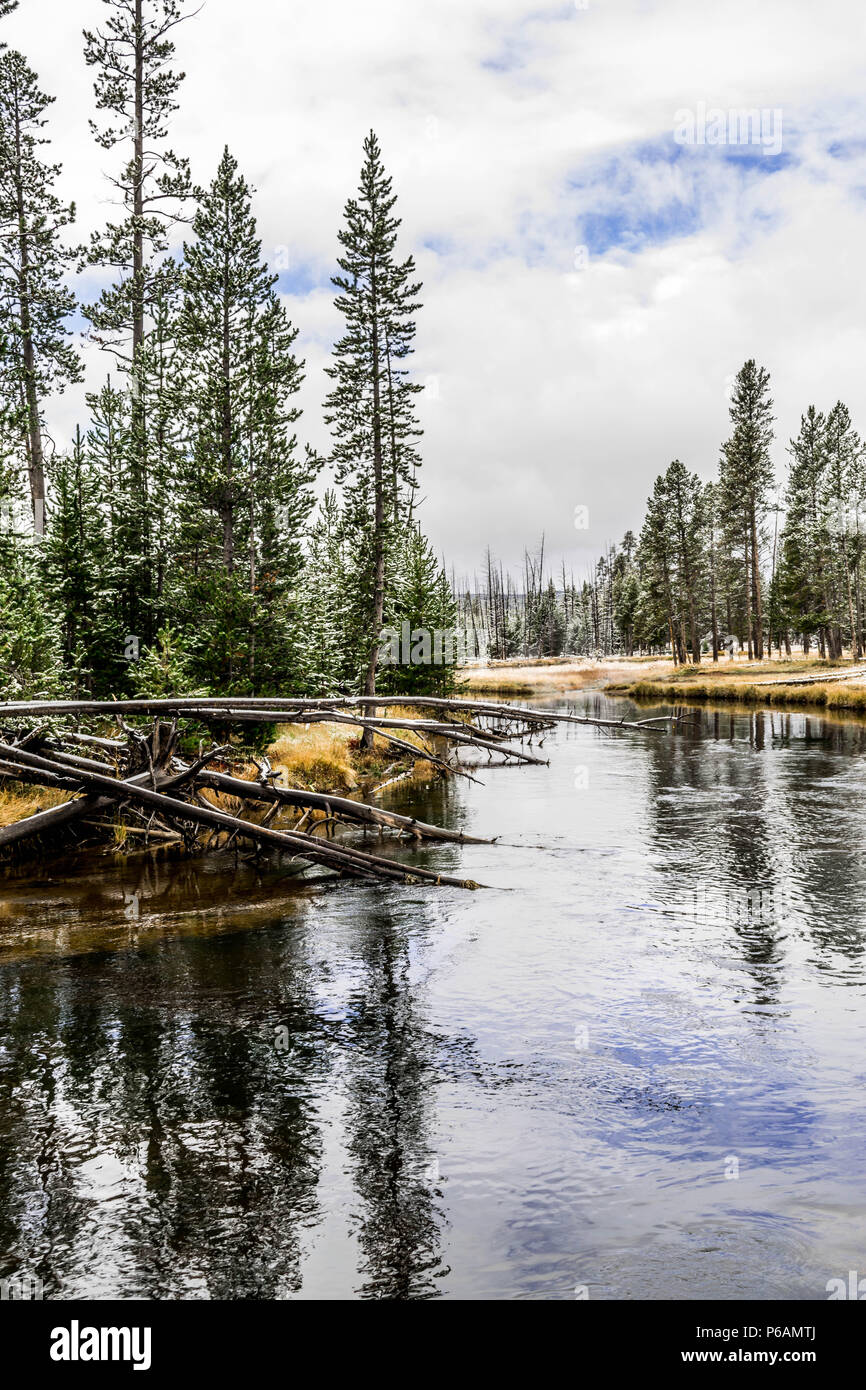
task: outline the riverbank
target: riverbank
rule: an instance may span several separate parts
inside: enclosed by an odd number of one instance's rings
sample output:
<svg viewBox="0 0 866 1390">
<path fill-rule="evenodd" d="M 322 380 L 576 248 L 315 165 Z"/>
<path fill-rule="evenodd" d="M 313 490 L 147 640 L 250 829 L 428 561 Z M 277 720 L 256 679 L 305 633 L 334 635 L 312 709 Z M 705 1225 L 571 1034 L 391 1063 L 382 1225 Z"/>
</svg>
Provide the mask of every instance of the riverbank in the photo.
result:
<svg viewBox="0 0 866 1390">
<path fill-rule="evenodd" d="M 655 657 L 557 658 L 532 661 L 495 662 L 462 670 L 461 677 L 462 691 L 469 696 L 544 698 L 592 688 L 604 689 L 607 694 L 627 697 L 644 702 L 718 702 L 822 709 L 866 714 L 866 677 L 852 674 L 864 665 L 851 660 L 829 661 L 809 657 L 779 660 L 750 661 L 739 656 L 733 660 L 725 656 L 717 663 L 705 661 L 696 666 L 677 667 L 672 660 Z M 849 680 L 845 678 L 846 669 L 853 671 Z"/>
<path fill-rule="evenodd" d="M 609 658 L 600 660 L 586 657 L 564 657 L 494 662 L 465 668 L 460 673 L 461 694 L 468 696 L 488 695 L 492 696 L 527 697 L 561 694 L 594 686 L 606 687 L 612 682 L 622 682 L 625 677 L 639 670 L 644 677 L 655 678 L 676 671 L 672 661 L 656 657 Z"/>
<path fill-rule="evenodd" d="M 849 660 L 834 662 L 817 659 L 801 658 L 788 661 L 732 662 L 724 658 L 718 663 L 672 668 L 668 674 L 641 674 L 639 679 L 614 681 L 607 685 L 607 693 L 649 702 L 730 702 L 742 704 L 817 708 L 866 713 L 866 676 L 843 678 L 846 667 L 858 672 L 863 665 Z"/>
</svg>

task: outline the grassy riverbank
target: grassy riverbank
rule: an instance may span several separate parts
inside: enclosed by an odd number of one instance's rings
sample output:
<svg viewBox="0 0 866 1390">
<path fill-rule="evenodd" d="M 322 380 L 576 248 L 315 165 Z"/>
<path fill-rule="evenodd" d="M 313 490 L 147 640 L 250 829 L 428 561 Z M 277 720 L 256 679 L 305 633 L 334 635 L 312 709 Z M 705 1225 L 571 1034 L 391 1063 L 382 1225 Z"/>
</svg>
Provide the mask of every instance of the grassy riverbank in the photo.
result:
<svg viewBox="0 0 866 1390">
<path fill-rule="evenodd" d="M 802 658 L 788 661 L 734 662 L 724 659 L 719 662 L 674 668 L 667 674 L 652 676 L 644 674 L 630 681 L 616 681 L 607 686 L 608 693 L 625 695 L 638 700 L 661 702 L 727 702 L 756 705 L 798 707 L 808 706 L 832 710 L 848 710 L 858 713 L 866 713 L 866 678 L 811 680 L 807 683 L 791 683 L 797 678 L 820 677 L 825 671 L 828 677 L 842 673 L 846 668 L 859 669 L 863 664 L 849 661 L 834 662 Z"/>
<path fill-rule="evenodd" d="M 674 672 L 673 662 L 655 657 L 641 658 L 611 658 L 601 661 L 591 658 L 565 657 L 495 662 L 466 668 L 460 674 L 461 694 L 466 696 L 529 697 L 561 694 L 623 679 L 639 670 L 642 675 L 654 676 Z"/>
<path fill-rule="evenodd" d="M 483 667 L 470 667 L 460 674 L 465 695 L 510 698 L 552 697 L 587 688 L 600 687 L 608 693 L 651 702 L 724 702 L 797 708 L 810 707 L 866 714 L 866 677 L 793 684 L 792 680 L 823 675 L 834 677 L 849 669 L 859 669 L 864 664 L 848 660 L 833 662 L 810 657 L 781 660 L 752 661 L 723 657 L 717 664 L 706 660 L 697 666 L 676 667 L 672 661 L 653 657 L 622 657 L 597 660 L 586 658 L 562 658 L 532 661 L 496 662 Z"/>
<path fill-rule="evenodd" d="M 281 771 L 288 786 L 324 792 L 345 793 L 370 783 L 393 770 L 412 770 L 413 775 L 428 775 L 430 765 L 422 761 L 412 764 L 411 756 L 396 748 L 379 735 L 374 735 L 373 748 L 367 752 L 361 749 L 358 728 L 344 724 L 315 724 L 310 726 L 288 724 L 279 726 L 277 739 L 267 748 L 267 755 L 274 768 Z M 406 742 L 421 747 L 424 741 L 410 729 L 394 728 L 393 733 Z M 388 712 L 390 718 L 417 717 L 417 712 L 404 707 L 391 707 Z"/>
</svg>

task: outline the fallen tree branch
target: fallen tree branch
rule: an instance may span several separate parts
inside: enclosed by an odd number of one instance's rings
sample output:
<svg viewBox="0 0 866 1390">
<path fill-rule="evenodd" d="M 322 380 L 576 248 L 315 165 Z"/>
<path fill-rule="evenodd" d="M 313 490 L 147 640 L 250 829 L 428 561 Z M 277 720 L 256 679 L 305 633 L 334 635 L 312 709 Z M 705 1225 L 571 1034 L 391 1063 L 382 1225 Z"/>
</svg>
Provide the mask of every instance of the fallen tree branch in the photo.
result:
<svg viewBox="0 0 866 1390">
<path fill-rule="evenodd" d="M 272 802 L 302 809 L 315 809 L 363 824 L 398 829 L 418 838 L 458 843 L 491 844 L 496 841 L 449 831 L 441 827 L 369 806 L 365 803 L 325 793 L 317 793 L 252 782 L 214 771 L 207 771 L 197 776 L 196 783 L 238 798 L 266 802 Z"/>
<path fill-rule="evenodd" d="M 170 820 L 188 820 L 229 830 L 257 844 L 266 844 L 289 850 L 312 863 L 323 864 L 354 876 L 393 879 L 406 883 L 426 882 L 464 888 L 475 888 L 480 886 L 472 880 L 455 878 L 421 868 L 408 869 L 391 860 L 337 844 L 326 845 L 309 835 L 275 830 L 254 824 L 220 811 L 178 800 L 141 785 L 135 785 L 79 768 L 75 774 L 85 785 L 100 791 L 114 801 L 130 800 L 157 808 Z M 51 761 L 21 749 L 0 743 L 0 759 L 49 772 L 56 767 Z"/>
</svg>

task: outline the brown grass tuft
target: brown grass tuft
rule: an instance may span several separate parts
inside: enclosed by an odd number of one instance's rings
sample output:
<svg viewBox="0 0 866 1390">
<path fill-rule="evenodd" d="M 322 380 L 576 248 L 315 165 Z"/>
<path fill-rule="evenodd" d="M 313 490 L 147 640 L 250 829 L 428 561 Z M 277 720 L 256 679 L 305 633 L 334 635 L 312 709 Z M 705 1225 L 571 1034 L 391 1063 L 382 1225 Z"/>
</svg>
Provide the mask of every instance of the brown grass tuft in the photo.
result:
<svg viewBox="0 0 866 1390">
<path fill-rule="evenodd" d="M 311 790 L 334 792 L 353 789 L 357 784 L 349 743 L 358 732 L 347 725 L 314 724 L 307 727 L 293 724 L 279 726 L 277 740 L 267 748 L 267 755 L 274 767 L 284 771 L 289 785 Z"/>
<path fill-rule="evenodd" d="M 69 795 L 54 790 L 17 784 L 0 788 L 0 827 L 6 827 L 39 812 L 61 804 L 69 799 Z"/>
</svg>

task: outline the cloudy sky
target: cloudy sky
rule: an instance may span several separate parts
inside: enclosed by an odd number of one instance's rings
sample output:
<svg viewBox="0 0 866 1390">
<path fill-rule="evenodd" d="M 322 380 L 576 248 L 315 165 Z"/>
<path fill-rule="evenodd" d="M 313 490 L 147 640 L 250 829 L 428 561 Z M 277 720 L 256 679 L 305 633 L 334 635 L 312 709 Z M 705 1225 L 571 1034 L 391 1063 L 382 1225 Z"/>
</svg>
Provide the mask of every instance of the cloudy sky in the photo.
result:
<svg viewBox="0 0 866 1390">
<path fill-rule="evenodd" d="M 548 552 L 580 574 L 604 545 L 639 524 L 653 477 L 675 457 L 709 478 L 727 429 L 727 389 L 742 360 L 753 355 L 772 373 L 777 418 L 776 465 L 783 476 L 787 443 L 805 406 L 845 400 L 866 435 L 866 99 L 863 94 L 866 9 L 860 0 L 729 0 L 717 5 L 686 0 L 591 0 L 548 5 L 520 0 L 206 0 L 199 15 L 177 30 L 178 63 L 187 73 L 171 139 L 204 183 L 227 142 L 257 191 L 255 205 L 265 252 L 282 269 L 280 282 L 307 361 L 302 438 L 326 449 L 320 409 L 328 350 L 339 327 L 330 286 L 342 209 L 357 180 L 364 134 L 375 127 L 399 197 L 404 251 L 414 253 L 424 286 L 415 366 L 428 387 L 420 406 L 424 428 L 423 515 L 428 533 L 459 574 L 480 563 L 487 543 L 511 565 L 545 533 Z M 80 29 L 104 23 L 103 0 L 24 0 L 2 37 L 23 50 L 56 100 L 50 127 L 66 193 L 78 200 L 81 235 L 112 215 L 104 173 L 115 159 L 91 141 L 92 74 L 83 61 Z M 729 111 L 764 109 L 766 145 L 737 143 Z M 59 444 L 69 436 L 82 406 L 76 395 L 52 410 L 51 425 Z M 708 122 L 706 142 L 683 143 L 684 113 Z M 92 345 L 86 349 L 91 386 L 109 365 Z M 575 506 L 588 508 L 589 527 L 574 529 Z M 717 110 L 725 112 L 725 139 L 713 135 Z"/>
</svg>

